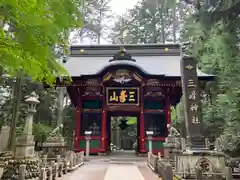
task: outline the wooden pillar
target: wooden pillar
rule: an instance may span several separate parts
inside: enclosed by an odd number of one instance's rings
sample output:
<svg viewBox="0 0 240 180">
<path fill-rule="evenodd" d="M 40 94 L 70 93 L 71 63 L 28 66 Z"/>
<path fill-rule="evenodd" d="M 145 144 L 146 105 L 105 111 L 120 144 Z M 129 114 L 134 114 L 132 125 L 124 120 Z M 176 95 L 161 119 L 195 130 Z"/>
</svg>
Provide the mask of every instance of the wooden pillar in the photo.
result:
<svg viewBox="0 0 240 180">
<path fill-rule="evenodd" d="M 76 120 L 75 135 L 74 148 L 75 150 L 79 149 L 80 145 L 79 142 L 80 144 L 80 140 L 79 138 L 80 134 L 81 118 L 81 103 L 82 105 L 81 101 L 76 108 Z"/>
<path fill-rule="evenodd" d="M 102 86 L 103 90 L 102 89 L 103 95 L 101 99 L 102 101 L 102 107 L 101 122 L 101 146 L 100 151 L 102 152 L 106 152 L 106 144 L 107 142 L 106 143 L 107 138 L 106 140 L 107 136 L 107 121 L 106 123 L 107 119 L 106 114 L 105 97 L 104 99 L 105 95 L 105 90 L 104 86 Z"/>
<path fill-rule="evenodd" d="M 105 152 L 106 150 L 106 145 L 105 147 L 106 143 L 106 128 L 107 130 L 106 125 L 106 112 L 104 108 L 102 111 L 102 123 L 101 138 L 101 152 Z"/>
<path fill-rule="evenodd" d="M 171 103 L 168 97 L 167 104 L 167 124 L 171 124 Z"/>
<path fill-rule="evenodd" d="M 168 135 L 168 131 L 167 124 L 171 124 L 171 104 L 169 98 L 170 97 L 166 97 L 166 105 L 165 109 L 166 119 L 166 132 L 165 136 L 167 137 Z"/>
<path fill-rule="evenodd" d="M 144 97 L 143 86 L 141 86 L 141 92 L 140 90 L 141 94 L 140 103 L 141 107 L 140 118 L 140 138 L 139 136 L 140 140 L 140 152 L 146 152 L 145 143 L 145 135 L 144 120 Z"/>
</svg>

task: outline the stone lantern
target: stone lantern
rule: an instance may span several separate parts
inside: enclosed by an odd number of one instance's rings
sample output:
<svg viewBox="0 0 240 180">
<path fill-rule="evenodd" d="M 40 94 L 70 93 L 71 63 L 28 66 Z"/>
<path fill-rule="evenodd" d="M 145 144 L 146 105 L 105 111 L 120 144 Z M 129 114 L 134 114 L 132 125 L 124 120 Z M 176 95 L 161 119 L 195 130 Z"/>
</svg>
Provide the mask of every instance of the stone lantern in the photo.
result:
<svg viewBox="0 0 240 180">
<path fill-rule="evenodd" d="M 32 134 L 32 128 L 33 120 L 33 116 L 36 111 L 36 105 L 40 103 L 38 99 L 39 98 L 37 94 L 34 92 L 32 92 L 29 97 L 24 101 L 27 103 L 28 103 L 28 107 L 27 111 L 28 111 L 27 117 L 25 122 L 25 126 L 24 133 L 31 134 Z"/>
<path fill-rule="evenodd" d="M 35 92 L 32 92 L 29 97 L 24 101 L 27 103 L 28 103 L 27 116 L 25 120 L 25 123 L 23 135 L 17 140 L 16 152 L 16 156 L 21 157 L 33 157 L 34 155 L 34 144 L 35 146 L 34 140 L 34 136 L 32 135 L 33 117 L 33 116 L 36 111 L 36 105 L 40 103 L 38 99 L 39 98 L 36 94 Z"/>
</svg>

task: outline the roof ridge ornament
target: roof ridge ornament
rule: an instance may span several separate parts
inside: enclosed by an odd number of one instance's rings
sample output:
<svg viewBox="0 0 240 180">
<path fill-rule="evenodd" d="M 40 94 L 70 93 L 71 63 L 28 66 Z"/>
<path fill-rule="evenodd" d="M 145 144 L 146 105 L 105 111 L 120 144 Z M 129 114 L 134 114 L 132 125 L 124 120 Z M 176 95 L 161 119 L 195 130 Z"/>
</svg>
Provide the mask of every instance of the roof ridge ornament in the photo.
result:
<svg viewBox="0 0 240 180">
<path fill-rule="evenodd" d="M 133 57 L 128 53 L 127 52 L 125 48 L 124 47 L 120 47 L 120 51 L 118 53 L 114 54 L 113 59 L 110 59 L 109 62 L 117 61 L 122 60 L 128 60 L 129 61 L 136 62 L 136 60 L 131 58 Z"/>
</svg>

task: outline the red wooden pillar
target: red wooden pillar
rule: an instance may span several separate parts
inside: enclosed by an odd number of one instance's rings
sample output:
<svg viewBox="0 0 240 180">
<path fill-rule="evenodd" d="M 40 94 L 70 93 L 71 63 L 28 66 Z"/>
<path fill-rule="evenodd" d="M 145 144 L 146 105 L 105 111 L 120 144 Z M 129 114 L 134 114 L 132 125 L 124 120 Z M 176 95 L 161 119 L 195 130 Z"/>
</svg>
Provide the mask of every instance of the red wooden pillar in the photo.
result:
<svg viewBox="0 0 240 180">
<path fill-rule="evenodd" d="M 141 97 L 140 99 L 141 103 L 140 101 L 141 106 L 140 119 L 140 138 L 139 136 L 140 140 L 140 152 L 146 152 L 145 145 L 145 135 L 144 120 L 144 97 L 143 86 L 141 86 Z"/>
<path fill-rule="evenodd" d="M 105 152 L 106 150 L 106 146 L 105 148 L 107 138 L 106 140 L 106 112 L 104 108 L 102 111 L 102 123 L 101 138 L 101 152 Z"/>
<path fill-rule="evenodd" d="M 167 101 L 167 110 L 166 108 L 167 112 L 167 124 L 171 124 L 171 104 L 169 98 Z"/>
<path fill-rule="evenodd" d="M 106 143 L 107 139 L 106 140 L 107 136 L 107 118 L 106 113 L 105 98 L 104 99 L 105 95 L 105 89 L 103 85 L 102 88 L 103 96 L 101 97 L 102 103 L 102 108 L 101 123 L 101 146 L 100 151 L 102 152 L 106 152 L 106 145 L 107 141 Z"/>
<path fill-rule="evenodd" d="M 74 148 L 76 152 L 79 148 L 80 146 L 79 142 L 80 144 L 80 137 L 79 139 L 80 133 L 81 117 L 81 108 L 79 104 L 76 109 L 76 120 L 75 135 Z"/>
<path fill-rule="evenodd" d="M 167 96 L 166 103 L 165 111 L 166 117 L 166 124 L 168 124 L 171 124 L 171 106 L 169 98 Z M 168 130 L 167 125 L 166 126 L 166 136 L 168 136 Z"/>
</svg>

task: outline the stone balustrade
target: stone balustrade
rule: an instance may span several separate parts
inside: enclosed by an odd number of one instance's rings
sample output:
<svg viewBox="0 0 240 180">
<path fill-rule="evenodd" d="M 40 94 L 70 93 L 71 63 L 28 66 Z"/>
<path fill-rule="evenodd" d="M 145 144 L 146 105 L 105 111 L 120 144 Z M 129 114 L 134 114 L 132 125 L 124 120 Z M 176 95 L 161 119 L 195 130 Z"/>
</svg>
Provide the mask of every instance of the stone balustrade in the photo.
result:
<svg viewBox="0 0 240 180">
<path fill-rule="evenodd" d="M 151 153 L 148 153 L 148 165 L 152 170 L 153 171 L 159 175 L 159 177 L 160 177 L 164 180 L 172 180 L 173 178 L 172 165 L 167 161 L 164 158 L 162 159 L 160 154 L 157 156 Z"/>
<path fill-rule="evenodd" d="M 148 165 L 155 173 L 157 170 L 157 168 L 158 158 L 159 160 L 158 156 L 155 155 L 149 152 L 148 155 Z"/>
<path fill-rule="evenodd" d="M 74 153 L 75 152 L 70 152 L 69 155 L 62 159 L 60 155 L 58 155 L 55 161 L 48 162 L 46 154 L 42 159 L 42 160 L 39 171 L 39 179 L 37 180 L 56 180 L 60 177 L 69 172 L 74 170 L 80 166 L 84 163 L 84 152 Z M 35 180 L 36 178 L 27 179 L 25 173 L 26 175 L 26 167 L 23 163 L 23 165 L 20 165 L 19 172 L 19 180 Z"/>
</svg>

